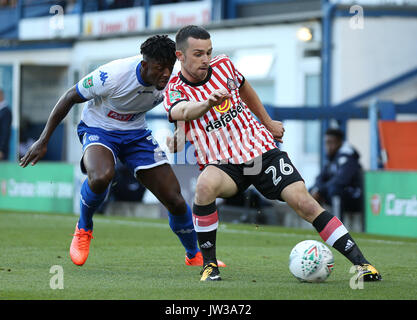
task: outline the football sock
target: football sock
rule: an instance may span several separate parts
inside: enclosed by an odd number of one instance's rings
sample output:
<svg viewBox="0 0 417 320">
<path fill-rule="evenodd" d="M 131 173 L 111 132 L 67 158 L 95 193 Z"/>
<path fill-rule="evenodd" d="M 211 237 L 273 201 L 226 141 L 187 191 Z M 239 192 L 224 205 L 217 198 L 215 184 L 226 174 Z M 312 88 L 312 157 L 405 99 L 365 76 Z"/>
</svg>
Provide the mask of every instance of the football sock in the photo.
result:
<svg viewBox="0 0 417 320">
<path fill-rule="evenodd" d="M 197 243 L 197 236 L 193 225 L 191 208 L 187 205 L 187 211 L 182 215 L 174 215 L 168 212 L 169 224 L 171 229 L 178 237 L 180 241 L 184 247 L 188 258 L 193 258 L 197 253 L 199 251 Z"/>
<path fill-rule="evenodd" d="M 93 222 L 92 218 L 94 213 L 104 200 L 107 194 L 107 190 L 101 194 L 97 194 L 92 191 L 88 183 L 88 179 L 85 179 L 84 183 L 83 183 L 81 188 L 80 207 L 80 217 L 78 223 L 78 228 L 80 229 L 82 228 L 87 231 L 93 229 Z"/>
<path fill-rule="evenodd" d="M 329 245 L 336 249 L 355 265 L 369 263 L 364 257 L 362 253 L 345 227 L 339 219 L 328 212 L 324 211 L 314 220 L 312 224 L 320 235 L 321 238 Z"/>
<path fill-rule="evenodd" d="M 216 204 L 214 201 L 213 203 L 206 205 L 196 205 L 194 202 L 193 209 L 193 219 L 194 225 L 197 235 L 199 246 L 202 253 L 204 265 L 205 265 L 211 262 L 217 264 L 216 251 L 216 235 L 218 224 L 218 216 Z"/>
</svg>

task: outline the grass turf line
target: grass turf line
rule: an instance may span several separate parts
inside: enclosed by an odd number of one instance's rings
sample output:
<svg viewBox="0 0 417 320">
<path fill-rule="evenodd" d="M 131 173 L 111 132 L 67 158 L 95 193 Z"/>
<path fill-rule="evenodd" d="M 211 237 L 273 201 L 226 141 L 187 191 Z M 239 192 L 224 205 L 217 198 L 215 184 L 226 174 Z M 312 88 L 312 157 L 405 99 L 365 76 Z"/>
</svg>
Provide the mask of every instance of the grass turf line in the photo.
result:
<svg viewBox="0 0 417 320">
<path fill-rule="evenodd" d="M 353 290 L 348 283 L 353 275 L 349 273 L 351 263 L 331 247 L 335 260 L 335 270 L 325 283 L 315 284 L 299 283 L 288 271 L 288 256 L 293 246 L 300 241 L 308 239 L 321 240 L 315 230 L 303 230 L 272 226 L 240 225 L 221 223 L 218 232 L 217 256 L 227 264 L 228 268 L 220 268 L 223 281 L 214 283 L 200 283 L 200 267 L 189 267 L 184 265 L 184 251 L 178 239 L 169 228 L 167 220 L 94 216 L 94 235 L 88 260 L 83 267 L 74 266 L 69 257 L 69 248 L 77 217 L 73 215 L 36 214 L 0 212 L 0 299 L 60 299 L 89 299 L 100 300 L 104 299 L 199 300 L 243 300 L 300 299 L 310 300 L 323 299 L 351 300 L 416 299 L 417 275 L 414 267 L 417 263 L 416 247 L 417 239 L 359 234 L 352 234 L 365 255 L 381 272 L 384 280 L 377 283 L 364 283 L 364 289 Z M 64 273 L 64 289 L 50 289 L 51 276 L 50 270 L 53 265 L 62 266 Z"/>
</svg>

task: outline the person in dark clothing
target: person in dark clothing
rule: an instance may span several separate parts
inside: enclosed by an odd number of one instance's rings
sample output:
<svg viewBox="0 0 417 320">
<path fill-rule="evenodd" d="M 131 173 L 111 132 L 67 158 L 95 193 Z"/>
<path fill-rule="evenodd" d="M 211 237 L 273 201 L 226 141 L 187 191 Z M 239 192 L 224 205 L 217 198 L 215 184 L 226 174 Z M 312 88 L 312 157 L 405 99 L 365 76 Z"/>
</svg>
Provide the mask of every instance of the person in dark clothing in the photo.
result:
<svg viewBox="0 0 417 320">
<path fill-rule="evenodd" d="M 326 131 L 325 138 L 325 145 L 327 158 L 323 169 L 316 179 L 314 186 L 310 188 L 310 192 L 317 201 L 323 204 L 332 205 L 332 200 L 334 196 L 339 196 L 341 203 L 341 211 L 354 211 L 352 212 L 362 211 L 362 186 L 362 168 L 359 161 L 360 156 L 353 146 L 344 140 L 344 133 L 338 129 L 331 128 Z"/>
<path fill-rule="evenodd" d="M 0 89 L 0 161 L 4 161 L 8 159 L 9 149 L 9 143 L 11 128 L 12 115 L 7 103 L 4 98 L 4 93 L 2 89 Z"/>
</svg>

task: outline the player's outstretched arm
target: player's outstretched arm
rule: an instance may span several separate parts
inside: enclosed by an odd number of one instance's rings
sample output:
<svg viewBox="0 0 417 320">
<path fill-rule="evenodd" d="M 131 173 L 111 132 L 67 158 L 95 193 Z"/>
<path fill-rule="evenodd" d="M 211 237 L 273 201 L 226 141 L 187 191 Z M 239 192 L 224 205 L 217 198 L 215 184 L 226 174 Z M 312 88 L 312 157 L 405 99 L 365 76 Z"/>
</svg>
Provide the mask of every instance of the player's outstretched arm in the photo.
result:
<svg viewBox="0 0 417 320">
<path fill-rule="evenodd" d="M 199 102 L 189 101 L 182 101 L 175 105 L 171 110 L 171 116 L 172 120 L 183 121 L 188 121 L 198 119 L 206 113 L 213 107 L 222 103 L 227 99 L 231 98 L 231 96 L 226 90 L 222 89 L 220 90 L 216 90 L 211 93 L 207 100 Z"/>
<path fill-rule="evenodd" d="M 85 102 L 87 100 L 82 99 L 77 92 L 75 86 L 65 92 L 58 101 L 53 109 L 41 134 L 38 140 L 32 145 L 24 156 L 20 160 L 19 165 L 24 168 L 30 163 L 34 165 L 46 154 L 48 142 L 52 134 L 56 128 L 66 116 L 74 104 L 79 103 Z"/>
<path fill-rule="evenodd" d="M 285 130 L 283 126 L 282 122 L 271 119 L 260 99 L 256 92 L 246 79 L 243 85 L 239 90 L 239 93 L 243 101 L 248 107 L 256 116 L 260 121 L 271 133 L 276 140 L 282 143 L 283 142 L 282 138 Z"/>
</svg>

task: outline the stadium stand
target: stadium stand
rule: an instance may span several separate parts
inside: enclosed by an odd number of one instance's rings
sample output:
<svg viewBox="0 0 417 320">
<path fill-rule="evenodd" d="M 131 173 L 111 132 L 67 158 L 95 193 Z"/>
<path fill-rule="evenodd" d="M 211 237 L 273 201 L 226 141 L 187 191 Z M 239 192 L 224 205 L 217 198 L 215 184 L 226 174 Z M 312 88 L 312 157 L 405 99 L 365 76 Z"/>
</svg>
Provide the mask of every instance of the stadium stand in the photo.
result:
<svg viewBox="0 0 417 320">
<path fill-rule="evenodd" d="M 291 46 L 285 47 L 284 51 L 275 43 L 288 41 L 291 37 L 282 33 L 264 46 L 270 46 L 274 54 L 279 57 L 278 62 L 291 58 L 287 66 L 296 65 L 300 68 L 283 70 L 287 78 L 279 78 L 281 70 L 272 64 L 270 68 L 276 73 L 266 79 L 257 80 L 261 85 L 268 84 L 274 92 L 274 99 L 264 103 L 273 118 L 284 121 L 311 122 L 316 121 L 319 126 L 317 138 L 332 122 L 345 131 L 349 130 L 349 123 L 369 120 L 370 129 L 363 130 L 360 138 L 370 135 L 370 166 L 372 170 L 384 169 L 378 138 L 378 120 L 398 120 L 410 114 L 417 114 L 417 99 L 415 88 L 417 76 L 417 65 L 413 64 L 407 52 L 415 52 L 415 42 L 406 39 L 416 30 L 410 22 L 417 16 L 417 5 L 384 7 L 381 0 L 379 6 L 366 7 L 367 23 L 364 32 L 349 32 L 346 21 L 351 18 L 348 1 L 290 0 L 205 0 L 210 3 L 211 17 L 208 27 L 225 34 L 239 30 L 244 31 L 251 28 L 261 30 L 259 26 L 292 26 L 296 24 L 309 27 L 313 30 L 313 41 L 304 43 L 298 42 L 294 51 L 288 51 Z M 19 26 L 26 19 L 51 16 L 51 6 L 58 5 L 73 16 L 81 18 L 85 15 L 99 13 L 106 15 L 128 8 L 135 10 L 144 7 L 146 22 L 129 34 L 121 34 L 124 39 L 138 37 L 161 29 L 165 32 L 175 33 L 175 27 L 154 26 L 149 14 L 151 6 L 177 5 L 200 2 L 192 0 L 179 0 L 175 1 L 161 0 L 22 0 L 18 1 L 2 0 L 0 4 L 0 54 L 7 52 L 13 57 L 15 50 L 36 52 L 46 49 L 66 48 L 69 52 L 80 44 L 78 38 L 90 37 L 91 42 L 102 45 L 101 39 L 112 40 L 121 35 L 108 34 L 86 34 L 80 18 L 79 32 L 63 38 L 45 36 L 41 40 L 19 39 Z M 309 58 L 316 59 L 321 66 L 313 71 L 317 77 L 316 96 L 317 103 L 313 106 L 302 99 L 305 75 L 297 74 L 297 79 L 291 79 L 291 75 L 298 71 Z M 64 81 L 71 81 L 85 73 L 93 64 L 109 57 L 96 55 L 84 64 L 66 61 L 57 63 L 62 69 Z M 7 57 L 0 61 L 0 68 L 10 68 L 9 75 L 18 74 L 23 81 L 28 71 L 30 76 L 38 74 L 24 57 L 13 64 Z M 359 38 L 363 35 L 379 32 L 378 25 L 381 21 L 391 23 L 383 37 L 387 43 L 394 39 L 400 41 L 395 45 L 379 42 L 369 49 L 370 38 Z M 58 129 L 58 140 L 51 148 L 51 160 L 63 160 L 69 152 L 61 142 L 68 133 L 64 127 Z M 16 111 L 24 104 L 29 105 L 34 94 L 25 97 L 22 83 L 10 81 L 10 92 L 21 99 L 13 104 Z M 285 224 L 300 227 L 302 222 L 282 204 L 276 204 L 283 213 L 281 219 L 286 220 Z M 288 93 L 276 94 L 285 82 L 290 90 L 296 92 L 296 99 L 284 97 L 283 102 L 275 100 Z M 251 215 L 232 217 L 237 220 L 255 221 L 261 217 L 258 208 L 250 208 Z M 357 47 L 368 51 L 357 53 L 344 45 L 357 39 L 362 42 Z M 165 115 L 150 114 L 148 119 L 158 121 L 165 120 Z M 303 154 L 298 147 L 290 151 L 304 161 Z M 277 218 L 269 215 L 270 208 L 266 208 L 262 218 L 272 220 Z M 230 42 L 230 54 L 242 48 Z M 38 123 L 39 128 L 32 127 L 33 135 L 37 136 L 43 123 Z M 300 127 L 305 132 L 297 131 L 297 138 L 301 137 L 309 128 Z M 259 49 L 247 42 L 248 51 Z M 364 60 L 373 54 L 377 57 L 374 61 Z M 385 67 L 370 69 L 376 62 Z M 393 53 L 390 49 L 401 47 L 401 52 Z M 367 81 L 356 87 L 356 79 Z M 354 64 L 349 64 L 349 60 L 357 60 L 359 67 Z M 345 96 L 346 88 L 356 88 Z M 343 56 L 346 51 L 354 58 Z M 348 40 L 341 41 L 346 35 L 351 36 Z M 402 37 L 396 37 L 394 32 L 399 32 Z M 311 28 L 315 24 L 319 25 L 318 29 Z M 46 66 L 41 66 L 44 75 Z M 234 211 L 237 216 L 241 209 Z M 317 160 L 314 165 L 320 166 Z M 4 79 L 7 72 L 3 71 Z M 305 172 L 312 167 L 306 167 Z"/>
</svg>

